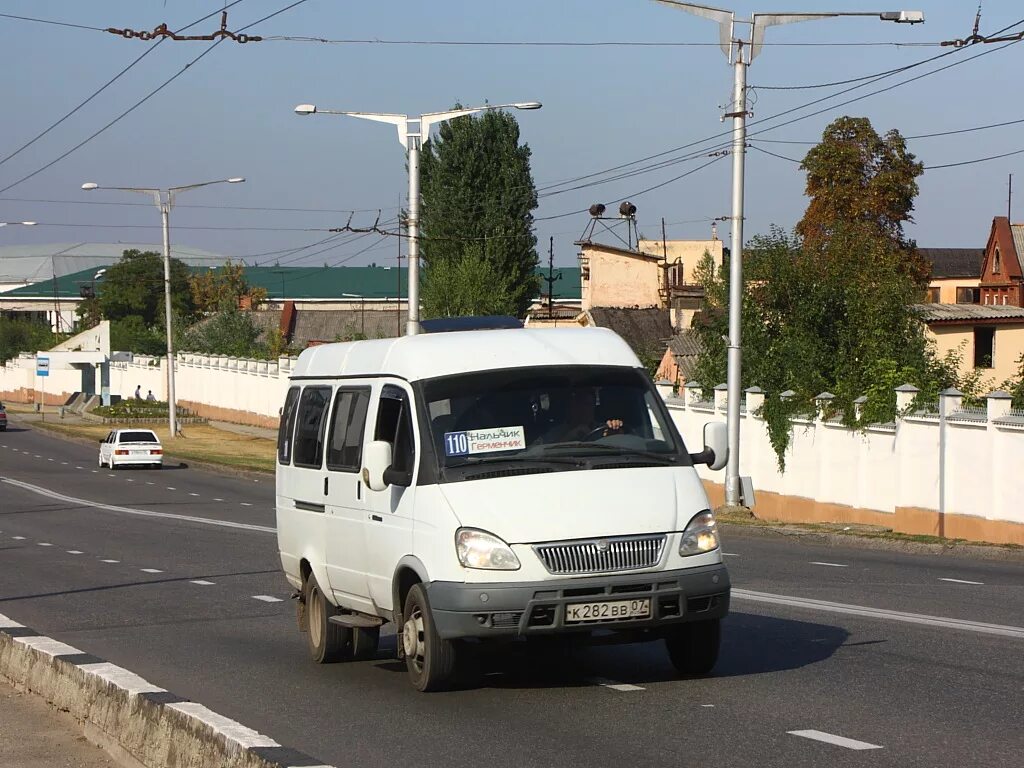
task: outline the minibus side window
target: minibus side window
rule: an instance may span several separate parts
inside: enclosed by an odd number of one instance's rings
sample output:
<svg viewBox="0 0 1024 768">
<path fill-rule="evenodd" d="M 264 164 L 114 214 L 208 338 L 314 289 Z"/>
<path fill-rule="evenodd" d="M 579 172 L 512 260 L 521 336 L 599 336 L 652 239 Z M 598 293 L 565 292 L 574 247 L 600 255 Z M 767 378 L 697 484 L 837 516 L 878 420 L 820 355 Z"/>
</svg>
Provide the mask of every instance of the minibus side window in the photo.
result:
<svg viewBox="0 0 1024 768">
<path fill-rule="evenodd" d="M 327 468 L 333 471 L 358 472 L 361 464 L 361 451 L 369 399 L 369 389 L 339 389 L 335 398 L 335 404 L 331 422 L 326 460 Z"/>
<path fill-rule="evenodd" d="M 392 470 L 406 474 L 410 481 L 414 462 L 414 447 L 409 402 L 404 390 L 387 384 L 382 391 L 375 430 L 375 439 L 392 443 L 393 449 Z"/>
<path fill-rule="evenodd" d="M 299 402 L 293 452 L 293 462 L 296 467 L 321 468 L 323 460 L 323 447 L 326 410 L 330 400 L 331 388 L 322 386 L 305 387 Z"/>
<path fill-rule="evenodd" d="M 295 422 L 296 408 L 301 387 L 296 386 L 289 388 L 280 418 L 277 450 L 279 463 L 286 465 L 291 463 L 292 442 Z"/>
</svg>

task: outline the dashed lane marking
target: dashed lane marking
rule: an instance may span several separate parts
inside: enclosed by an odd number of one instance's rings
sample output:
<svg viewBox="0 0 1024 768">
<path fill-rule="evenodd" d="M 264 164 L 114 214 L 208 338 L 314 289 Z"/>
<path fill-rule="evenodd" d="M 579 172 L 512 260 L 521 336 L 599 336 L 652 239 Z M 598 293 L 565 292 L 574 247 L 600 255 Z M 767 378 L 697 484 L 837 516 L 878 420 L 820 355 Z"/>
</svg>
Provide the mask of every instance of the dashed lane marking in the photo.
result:
<svg viewBox="0 0 1024 768">
<path fill-rule="evenodd" d="M 189 495 L 193 497 L 198 497 L 200 494 L 192 492 L 190 492 Z"/>
<path fill-rule="evenodd" d="M 24 540 L 27 538 L 23 536 L 12 536 L 12 539 L 17 540 Z"/>
<path fill-rule="evenodd" d="M 816 730 L 800 730 L 786 732 L 792 735 L 802 737 L 831 744 L 853 750 L 864 750 L 879 749 L 883 748 L 882 746 L 843 737 Z"/>
<path fill-rule="evenodd" d="M 214 498 L 213 501 L 218 502 L 223 502 L 223 499 L 221 498 Z"/>
<path fill-rule="evenodd" d="M 139 570 L 142 572 L 154 574 L 157 573 L 162 573 L 165 572 L 159 569 L 149 568 L 140 568 Z"/>
<path fill-rule="evenodd" d="M 101 562 L 111 564 L 115 564 L 120 562 L 120 561 L 112 559 L 101 559 Z"/>
<path fill-rule="evenodd" d="M 740 555 L 736 553 L 726 553 L 724 552 L 721 554 L 725 557 L 739 557 Z"/>
<path fill-rule="evenodd" d="M 254 595 L 253 598 L 260 601 L 270 603 L 283 602 L 282 599 L 267 595 Z"/>
<path fill-rule="evenodd" d="M 65 466 L 69 464 L 68 462 L 61 462 L 61 465 Z"/>
<path fill-rule="evenodd" d="M 146 484 L 151 486 L 154 485 L 154 482 L 150 481 L 146 481 Z"/>
<path fill-rule="evenodd" d="M 83 552 L 78 550 L 67 550 L 66 553 L 74 555 L 79 555 L 83 554 Z"/>
<path fill-rule="evenodd" d="M 630 684 L 623 683 L 603 678 L 591 678 L 590 681 L 595 684 L 615 691 L 626 692 L 642 691 L 646 688 Z"/>
<path fill-rule="evenodd" d="M 0 477 L 0 482 L 9 484 L 35 493 L 43 496 L 79 506 L 87 506 L 107 511 L 118 513 L 183 521 L 215 526 L 274 534 L 277 530 L 271 526 L 266 526 L 178 514 L 111 505 L 78 498 L 60 494 L 45 488 L 9 478 Z"/>
<path fill-rule="evenodd" d="M 52 543 L 44 542 L 37 542 L 38 546 L 45 547 L 52 547 L 53 545 Z"/>
<path fill-rule="evenodd" d="M 244 506 L 249 507 L 254 506 L 250 503 L 246 502 L 241 502 L 241 506 Z"/>
<path fill-rule="evenodd" d="M 828 567 L 845 568 L 849 565 L 835 563 L 815 561 L 811 561 L 810 564 L 820 566 Z"/>
<path fill-rule="evenodd" d="M 174 487 L 166 487 L 166 489 L 170 491 L 173 491 L 178 490 Z"/>
<path fill-rule="evenodd" d="M 206 580 L 193 580 L 189 582 L 197 585 L 206 586 L 213 585 L 216 583 Z"/>
<path fill-rule="evenodd" d="M 131 478 L 126 478 L 126 482 L 127 482 L 131 483 L 135 481 Z"/>
<path fill-rule="evenodd" d="M 56 460 L 52 458 L 48 458 L 47 460 L 51 462 L 53 462 Z"/>
<path fill-rule="evenodd" d="M 984 585 L 984 582 L 965 580 L 958 579 L 952 578 L 939 578 L 939 580 L 945 582 L 961 584 L 970 585 Z"/>
</svg>

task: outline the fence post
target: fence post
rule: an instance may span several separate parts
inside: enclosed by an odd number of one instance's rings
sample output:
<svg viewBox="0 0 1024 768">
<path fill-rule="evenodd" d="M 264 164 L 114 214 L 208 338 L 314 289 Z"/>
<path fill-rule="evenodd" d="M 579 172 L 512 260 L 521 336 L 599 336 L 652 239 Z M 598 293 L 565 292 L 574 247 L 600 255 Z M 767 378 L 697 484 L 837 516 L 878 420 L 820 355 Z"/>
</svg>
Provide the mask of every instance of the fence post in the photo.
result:
<svg viewBox="0 0 1024 768">
<path fill-rule="evenodd" d="M 996 390 L 986 395 L 987 416 L 990 426 L 994 420 L 1007 416 L 1010 410 L 1012 403 L 1012 395 L 1002 390 Z"/>
<path fill-rule="evenodd" d="M 701 401 L 703 394 L 701 385 L 699 382 L 691 380 L 684 385 L 684 398 L 686 407 L 690 407 L 694 404 Z"/>
<path fill-rule="evenodd" d="M 655 382 L 656 389 L 664 400 L 668 400 L 672 396 L 674 388 L 672 382 L 666 379 L 661 379 Z"/>
<path fill-rule="evenodd" d="M 814 398 L 816 407 L 816 420 L 825 421 L 825 413 L 833 400 L 835 399 L 835 395 L 827 391 L 826 391 L 819 394 Z"/>
<path fill-rule="evenodd" d="M 949 414 L 958 409 L 962 402 L 963 393 L 954 388 L 949 388 L 939 393 L 939 470 L 938 474 L 939 508 L 939 525 L 938 532 L 940 537 L 944 537 L 944 517 L 946 509 L 946 485 L 945 480 L 946 474 L 945 470 L 948 418 Z"/>
<path fill-rule="evenodd" d="M 916 387 L 908 383 L 895 388 L 896 396 L 897 419 L 901 417 L 908 411 L 917 395 L 921 391 Z"/>
<path fill-rule="evenodd" d="M 864 407 L 868 399 L 866 396 L 862 395 L 853 401 L 855 418 L 858 422 L 862 419 Z"/>
<path fill-rule="evenodd" d="M 714 388 L 714 406 L 716 411 L 725 411 L 728 403 L 728 385 L 725 383 L 721 383 Z"/>
<path fill-rule="evenodd" d="M 744 390 L 746 398 L 745 400 L 747 415 L 754 416 L 763 406 L 765 398 L 764 392 L 760 387 L 754 386 Z"/>
</svg>

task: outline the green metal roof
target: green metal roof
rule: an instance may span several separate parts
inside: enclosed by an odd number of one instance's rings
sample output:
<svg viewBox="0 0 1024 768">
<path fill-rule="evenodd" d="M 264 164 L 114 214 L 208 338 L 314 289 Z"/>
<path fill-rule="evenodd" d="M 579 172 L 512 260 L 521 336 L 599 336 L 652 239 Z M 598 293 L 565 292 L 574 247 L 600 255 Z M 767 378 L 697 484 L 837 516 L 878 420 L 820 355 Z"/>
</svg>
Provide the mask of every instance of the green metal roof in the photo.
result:
<svg viewBox="0 0 1024 768">
<path fill-rule="evenodd" d="M 252 285 L 265 288 L 270 299 L 342 299 L 353 298 L 384 299 L 407 295 L 407 269 L 374 266 L 360 267 L 245 267 L 244 278 Z M 48 280 L 0 293 L 0 299 L 78 299 L 82 285 L 91 285 L 97 269 L 91 268 L 62 276 L 55 280 Z M 560 267 L 555 269 L 555 274 L 562 274 L 554 283 L 554 296 L 556 300 L 581 300 L 580 271 L 579 267 Z M 205 271 L 208 267 L 190 267 L 193 273 Z M 546 278 L 547 270 L 538 270 L 539 275 Z"/>
</svg>

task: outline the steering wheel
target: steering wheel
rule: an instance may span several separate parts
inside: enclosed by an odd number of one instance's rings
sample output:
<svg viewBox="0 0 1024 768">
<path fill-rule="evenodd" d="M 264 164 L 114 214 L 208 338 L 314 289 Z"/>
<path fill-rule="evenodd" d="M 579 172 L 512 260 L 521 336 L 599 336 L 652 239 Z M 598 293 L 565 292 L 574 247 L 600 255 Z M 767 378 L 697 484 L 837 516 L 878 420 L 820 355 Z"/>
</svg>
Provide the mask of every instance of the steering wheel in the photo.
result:
<svg viewBox="0 0 1024 768">
<path fill-rule="evenodd" d="M 613 428 L 607 425 L 607 423 L 599 426 L 589 432 L 580 439 L 580 442 L 586 442 L 593 441 L 599 437 L 608 436 L 604 433 L 612 433 L 625 434 L 625 426 L 617 428 Z"/>
</svg>

